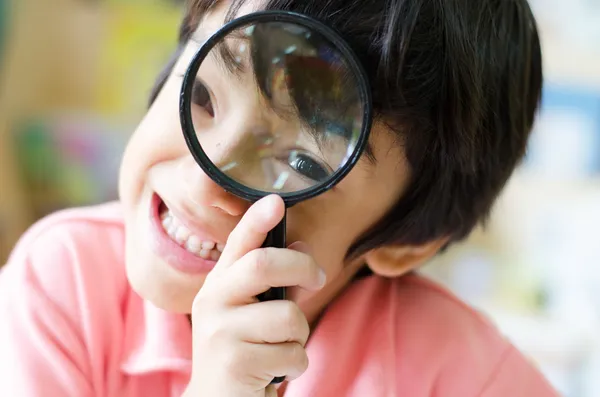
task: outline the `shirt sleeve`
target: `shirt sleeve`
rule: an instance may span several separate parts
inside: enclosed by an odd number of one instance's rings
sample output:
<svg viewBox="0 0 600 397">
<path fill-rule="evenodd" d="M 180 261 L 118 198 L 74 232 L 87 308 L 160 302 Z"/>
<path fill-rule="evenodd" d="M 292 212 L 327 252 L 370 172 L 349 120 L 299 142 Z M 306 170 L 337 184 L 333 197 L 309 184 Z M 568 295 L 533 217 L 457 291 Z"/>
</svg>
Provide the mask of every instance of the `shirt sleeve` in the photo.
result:
<svg viewBox="0 0 600 397">
<path fill-rule="evenodd" d="M 510 347 L 505 353 L 497 369 L 493 374 L 486 386 L 479 397 L 504 397 L 508 396 L 515 397 L 560 397 L 557 391 L 555 391 L 549 383 L 533 364 L 529 362 L 514 347 Z"/>
<path fill-rule="evenodd" d="M 76 270 L 65 233 L 59 227 L 57 231 L 50 230 L 22 241 L 7 264 L 0 272 L 0 395 L 26 397 L 83 397 L 94 396 L 90 377 L 90 365 L 81 329 L 81 305 L 77 297 L 77 285 L 73 281 Z"/>
</svg>

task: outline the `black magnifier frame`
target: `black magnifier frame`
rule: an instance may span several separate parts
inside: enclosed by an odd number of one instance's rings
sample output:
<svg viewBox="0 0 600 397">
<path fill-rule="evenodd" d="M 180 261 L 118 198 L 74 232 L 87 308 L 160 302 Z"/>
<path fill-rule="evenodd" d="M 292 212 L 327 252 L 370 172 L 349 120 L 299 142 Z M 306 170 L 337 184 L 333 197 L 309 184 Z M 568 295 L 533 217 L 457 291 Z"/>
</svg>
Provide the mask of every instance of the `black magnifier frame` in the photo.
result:
<svg viewBox="0 0 600 397">
<path fill-rule="evenodd" d="M 212 180 L 219 185 L 226 191 L 248 201 L 255 202 L 268 195 L 277 194 L 283 199 L 287 208 L 307 199 L 312 198 L 332 188 L 348 174 L 358 161 L 368 141 L 372 123 L 372 99 L 370 86 L 366 73 L 357 56 L 347 43 L 335 30 L 312 18 L 302 14 L 286 11 L 260 11 L 242 16 L 227 23 L 203 43 L 193 58 L 184 76 L 180 97 L 180 120 L 186 144 L 195 160 Z M 298 25 L 320 34 L 332 43 L 335 49 L 339 51 L 351 72 L 356 76 L 360 101 L 364 106 L 363 119 L 361 131 L 355 147 L 344 164 L 329 177 L 327 181 L 296 192 L 265 192 L 248 187 L 230 178 L 216 166 L 211 161 L 199 143 L 193 124 L 191 113 L 191 102 L 192 92 L 199 68 L 215 45 L 233 31 L 239 28 L 263 22 L 287 22 Z"/>
</svg>

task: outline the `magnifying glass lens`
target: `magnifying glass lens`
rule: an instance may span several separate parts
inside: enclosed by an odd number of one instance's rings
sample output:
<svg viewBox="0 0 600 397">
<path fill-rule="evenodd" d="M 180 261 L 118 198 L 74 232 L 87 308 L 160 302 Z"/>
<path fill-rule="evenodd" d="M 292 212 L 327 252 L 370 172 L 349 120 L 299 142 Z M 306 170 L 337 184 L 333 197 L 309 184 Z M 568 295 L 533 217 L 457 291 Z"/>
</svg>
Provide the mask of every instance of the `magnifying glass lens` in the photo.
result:
<svg viewBox="0 0 600 397">
<path fill-rule="evenodd" d="M 357 147 L 365 122 L 365 102 L 360 90 L 362 82 L 337 47 L 324 35 L 294 22 L 262 21 L 246 24 L 230 31 L 215 43 L 199 65 L 190 94 L 190 112 L 196 139 L 211 163 L 222 173 L 242 186 L 265 193 L 294 193 L 304 191 L 329 182 L 336 172 L 346 165 Z"/>
</svg>

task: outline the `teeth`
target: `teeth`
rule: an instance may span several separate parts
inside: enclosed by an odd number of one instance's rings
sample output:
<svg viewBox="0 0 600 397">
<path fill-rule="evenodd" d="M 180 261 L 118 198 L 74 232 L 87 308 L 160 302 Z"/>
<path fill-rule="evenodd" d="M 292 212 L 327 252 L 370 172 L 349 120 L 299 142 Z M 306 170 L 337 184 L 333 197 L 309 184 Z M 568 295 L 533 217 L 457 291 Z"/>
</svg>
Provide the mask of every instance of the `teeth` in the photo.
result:
<svg viewBox="0 0 600 397">
<path fill-rule="evenodd" d="M 224 244 L 218 244 L 213 241 L 203 241 L 198 237 L 192 234 L 192 232 L 188 229 L 167 209 L 160 216 L 163 228 L 172 239 L 191 253 L 204 259 L 218 260 L 224 248 Z"/>
<path fill-rule="evenodd" d="M 189 251 L 194 253 L 199 252 L 202 248 L 202 243 L 198 237 L 196 236 L 190 236 L 186 243 L 186 249 Z"/>
<path fill-rule="evenodd" d="M 187 241 L 190 236 L 191 236 L 191 232 L 186 228 L 183 226 L 179 226 L 175 235 L 175 240 L 180 244 L 182 244 Z"/>
<path fill-rule="evenodd" d="M 203 242 L 202 243 L 202 248 L 203 250 L 207 250 L 209 251 L 215 248 L 216 245 L 217 244 L 211 241 L 205 241 Z"/>
<path fill-rule="evenodd" d="M 172 222 L 168 229 L 167 230 L 168 234 L 172 237 L 175 238 L 176 233 L 179 227 L 176 223 L 177 222 Z"/>
</svg>

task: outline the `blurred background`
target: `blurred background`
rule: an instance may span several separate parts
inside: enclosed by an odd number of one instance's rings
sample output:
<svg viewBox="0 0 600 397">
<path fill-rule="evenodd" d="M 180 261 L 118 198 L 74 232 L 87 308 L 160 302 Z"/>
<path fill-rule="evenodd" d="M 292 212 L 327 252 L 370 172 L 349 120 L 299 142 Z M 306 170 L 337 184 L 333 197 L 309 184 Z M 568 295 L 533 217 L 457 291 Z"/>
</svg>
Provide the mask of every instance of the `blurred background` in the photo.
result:
<svg viewBox="0 0 600 397">
<path fill-rule="evenodd" d="M 542 110 L 530 145 L 528 157 L 509 184 L 485 230 L 477 230 L 467 242 L 456 246 L 422 270 L 493 319 L 504 334 L 520 347 L 566 397 L 600 397 L 600 170 L 600 0 L 531 0 L 541 31 L 545 61 L 546 82 Z M 0 0 L 0 263 L 4 263 L 18 236 L 33 222 L 51 212 L 65 207 L 93 204 L 116 198 L 116 179 L 120 156 L 128 137 L 144 113 L 152 81 L 174 48 L 182 2 L 168 0 Z"/>
</svg>

